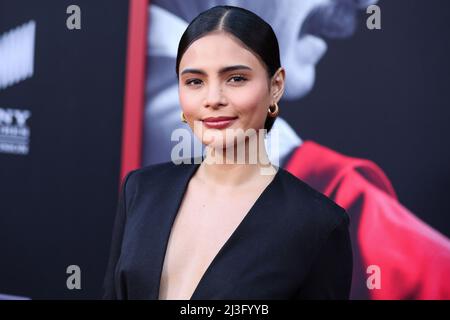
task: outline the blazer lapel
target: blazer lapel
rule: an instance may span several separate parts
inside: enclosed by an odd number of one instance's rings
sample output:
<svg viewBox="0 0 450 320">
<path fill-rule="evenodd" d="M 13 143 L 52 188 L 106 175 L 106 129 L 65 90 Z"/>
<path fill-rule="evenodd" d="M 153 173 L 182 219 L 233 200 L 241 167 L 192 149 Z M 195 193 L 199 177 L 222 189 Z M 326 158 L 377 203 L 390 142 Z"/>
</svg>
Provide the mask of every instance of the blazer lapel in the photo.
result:
<svg viewBox="0 0 450 320">
<path fill-rule="evenodd" d="M 139 239 L 143 242 L 139 244 L 140 252 L 136 252 L 138 261 L 142 261 L 145 266 L 139 266 L 138 270 L 143 273 L 137 275 L 136 280 L 142 282 L 136 285 L 144 290 L 135 294 L 139 296 L 145 296 L 149 295 L 149 299 L 158 299 L 160 285 L 160 281 L 165 254 L 172 226 L 180 206 L 189 181 L 201 164 L 190 162 L 194 164 L 186 164 L 172 165 L 166 169 L 167 171 L 158 173 L 154 175 L 153 179 L 144 179 L 142 189 L 150 192 L 138 195 L 142 198 L 135 200 L 138 207 L 133 208 L 136 212 L 140 212 L 139 216 L 141 217 L 133 229 L 139 233 Z"/>
</svg>

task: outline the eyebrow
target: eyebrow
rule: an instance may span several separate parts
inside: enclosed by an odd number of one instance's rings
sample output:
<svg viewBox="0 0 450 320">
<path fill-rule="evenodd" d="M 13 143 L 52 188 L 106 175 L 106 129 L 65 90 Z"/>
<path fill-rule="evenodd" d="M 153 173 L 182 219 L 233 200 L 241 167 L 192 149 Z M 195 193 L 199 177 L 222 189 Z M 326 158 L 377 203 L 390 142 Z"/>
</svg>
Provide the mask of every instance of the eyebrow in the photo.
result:
<svg viewBox="0 0 450 320">
<path fill-rule="evenodd" d="M 246 70 L 253 70 L 249 67 L 244 65 L 232 65 L 234 66 L 229 66 L 221 68 L 218 73 L 221 74 L 223 74 L 232 71 L 245 69 Z M 182 75 L 186 73 L 192 73 L 197 74 L 206 75 L 206 72 L 200 69 L 194 69 L 190 68 L 192 69 L 185 69 L 181 72 L 181 76 Z"/>
</svg>

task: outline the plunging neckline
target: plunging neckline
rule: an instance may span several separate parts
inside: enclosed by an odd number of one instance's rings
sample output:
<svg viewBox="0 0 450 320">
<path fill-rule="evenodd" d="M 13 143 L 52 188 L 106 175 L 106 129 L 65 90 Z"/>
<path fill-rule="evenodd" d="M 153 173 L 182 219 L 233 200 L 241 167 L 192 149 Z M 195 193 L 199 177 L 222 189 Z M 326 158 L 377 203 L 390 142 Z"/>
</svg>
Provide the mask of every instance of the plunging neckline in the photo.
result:
<svg viewBox="0 0 450 320">
<path fill-rule="evenodd" d="M 267 195 L 277 179 L 282 168 L 272 164 L 277 170 L 273 178 L 260 194 L 256 200 L 244 216 L 243 218 L 215 255 L 202 275 L 188 301 L 193 300 L 198 293 L 198 291 L 210 271 L 217 262 L 218 259 L 223 253 L 233 239 L 248 221 L 251 217 L 256 207 Z M 201 163 L 194 163 L 192 171 L 189 173 L 188 177 L 184 183 L 181 195 L 178 199 L 178 202 L 175 211 L 172 215 L 168 230 L 165 230 L 165 240 L 164 240 L 162 256 L 160 259 L 158 277 L 157 279 L 158 283 L 156 293 L 157 294 L 156 299 L 159 300 L 161 285 L 161 279 L 168 248 L 168 245 L 175 221 L 178 215 L 188 187 L 189 183 L 199 168 Z M 186 165 L 185 163 L 180 165 Z"/>
</svg>

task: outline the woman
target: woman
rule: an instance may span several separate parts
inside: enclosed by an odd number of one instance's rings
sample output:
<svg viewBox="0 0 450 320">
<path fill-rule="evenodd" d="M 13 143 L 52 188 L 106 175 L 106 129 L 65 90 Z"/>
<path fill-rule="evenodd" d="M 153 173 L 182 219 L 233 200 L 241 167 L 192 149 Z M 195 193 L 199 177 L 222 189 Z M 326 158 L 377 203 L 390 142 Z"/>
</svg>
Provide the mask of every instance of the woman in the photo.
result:
<svg viewBox="0 0 450 320">
<path fill-rule="evenodd" d="M 130 172 L 124 180 L 113 235 L 110 259 L 105 279 L 105 299 L 348 299 L 352 273 L 352 253 L 348 228 L 349 218 L 342 208 L 283 169 L 269 163 L 260 129 L 270 130 L 279 111 L 278 104 L 284 90 L 285 72 L 280 63 L 278 42 L 270 25 L 253 13 L 241 8 L 229 6 L 217 6 L 202 13 L 189 24 L 180 41 L 176 63 L 182 120 L 188 123 L 194 133 L 207 148 L 206 158 L 191 164 L 168 162 L 152 165 Z"/>
</svg>

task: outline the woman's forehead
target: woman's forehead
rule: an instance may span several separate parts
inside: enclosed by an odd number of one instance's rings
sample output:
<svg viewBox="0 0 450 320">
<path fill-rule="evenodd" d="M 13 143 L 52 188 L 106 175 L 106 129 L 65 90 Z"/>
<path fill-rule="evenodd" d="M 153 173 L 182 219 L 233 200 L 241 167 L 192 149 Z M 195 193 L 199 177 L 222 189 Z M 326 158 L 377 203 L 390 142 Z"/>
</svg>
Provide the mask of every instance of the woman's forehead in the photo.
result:
<svg viewBox="0 0 450 320">
<path fill-rule="evenodd" d="M 230 65 L 247 65 L 253 69 L 261 67 L 257 57 L 237 40 L 235 38 L 224 33 L 215 33 L 213 34 L 209 34 L 194 41 L 184 53 L 180 62 L 180 69 L 189 68 L 217 70 Z"/>
<path fill-rule="evenodd" d="M 196 66 L 203 65 L 211 67 L 214 66 L 224 66 L 224 64 L 249 64 L 254 66 L 257 62 L 257 57 L 237 40 L 230 36 L 223 33 L 218 34 L 209 34 L 194 41 L 184 53 L 180 63 L 180 68 L 194 63 Z"/>
</svg>

